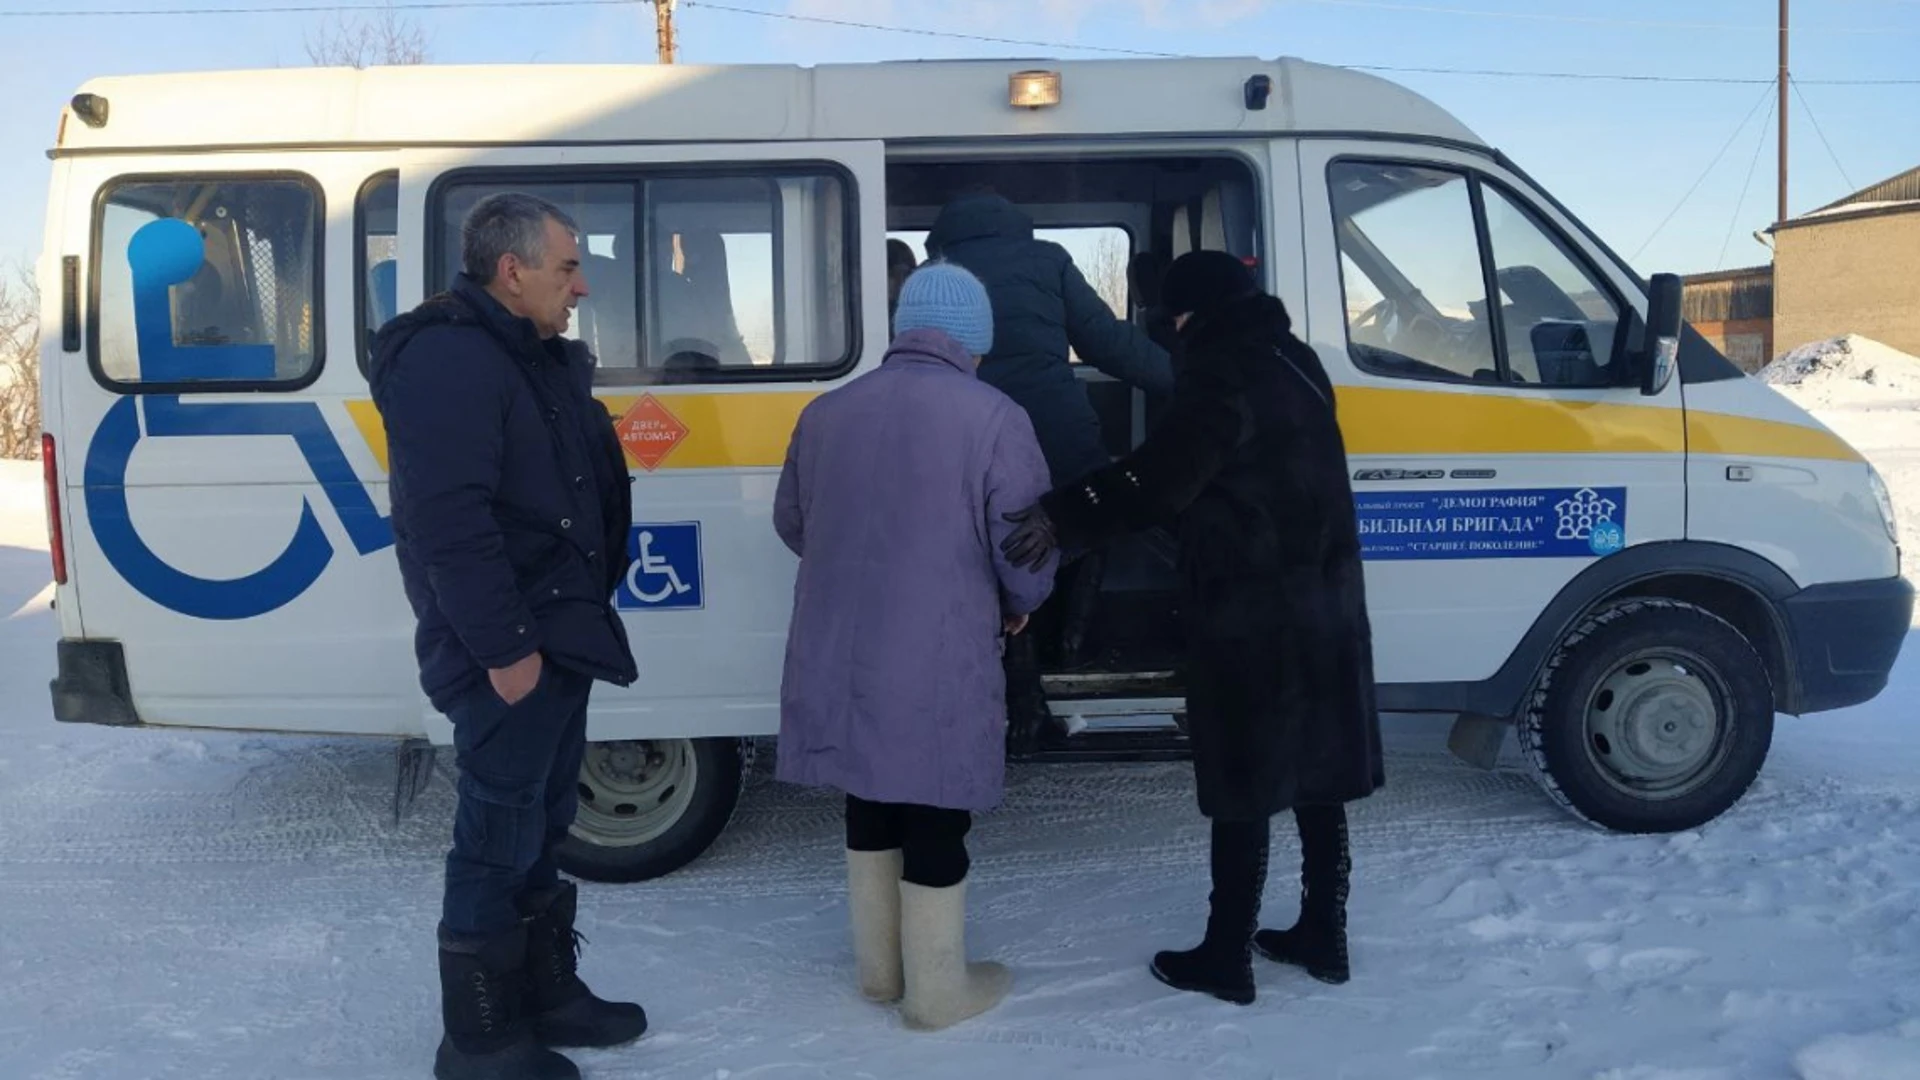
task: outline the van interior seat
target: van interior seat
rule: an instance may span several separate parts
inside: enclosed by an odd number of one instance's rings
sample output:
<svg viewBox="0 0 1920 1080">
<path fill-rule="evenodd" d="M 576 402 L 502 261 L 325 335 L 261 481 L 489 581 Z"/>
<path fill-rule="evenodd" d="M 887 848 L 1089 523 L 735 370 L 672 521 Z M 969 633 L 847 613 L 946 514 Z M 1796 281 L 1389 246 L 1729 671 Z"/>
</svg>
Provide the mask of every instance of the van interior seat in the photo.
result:
<svg viewBox="0 0 1920 1080">
<path fill-rule="evenodd" d="M 616 257 L 590 254 L 585 257 L 589 294 L 580 304 L 579 336 L 593 351 L 600 367 L 630 368 L 639 367 L 638 326 L 635 309 L 634 267 Z"/>
</svg>

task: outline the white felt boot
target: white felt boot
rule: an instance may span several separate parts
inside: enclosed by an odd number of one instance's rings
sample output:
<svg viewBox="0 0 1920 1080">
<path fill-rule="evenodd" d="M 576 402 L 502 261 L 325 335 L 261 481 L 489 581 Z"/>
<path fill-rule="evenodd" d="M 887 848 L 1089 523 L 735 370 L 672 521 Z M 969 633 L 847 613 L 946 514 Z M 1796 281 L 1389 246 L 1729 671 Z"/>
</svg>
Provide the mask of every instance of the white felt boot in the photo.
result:
<svg viewBox="0 0 1920 1080">
<path fill-rule="evenodd" d="M 1001 963 L 967 963 L 965 947 L 965 881 L 948 888 L 934 889 L 902 881 L 901 886 L 901 940 L 905 982 L 902 1016 L 907 1027 L 918 1030 L 943 1029 L 991 1009 L 1008 994 L 1013 976 Z"/>
<path fill-rule="evenodd" d="M 864 997 L 877 1003 L 899 1002 L 904 992 L 901 944 L 901 891 L 902 853 L 899 849 L 876 852 L 847 850 L 850 913 L 854 951 L 860 989 Z"/>
</svg>

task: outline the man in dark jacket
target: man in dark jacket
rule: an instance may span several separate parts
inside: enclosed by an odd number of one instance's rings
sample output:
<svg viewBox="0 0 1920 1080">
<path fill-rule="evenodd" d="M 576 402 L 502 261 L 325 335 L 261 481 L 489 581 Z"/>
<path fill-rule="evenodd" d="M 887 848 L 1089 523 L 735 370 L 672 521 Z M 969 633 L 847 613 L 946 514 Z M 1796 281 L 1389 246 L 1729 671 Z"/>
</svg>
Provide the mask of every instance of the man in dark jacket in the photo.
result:
<svg viewBox="0 0 1920 1080">
<path fill-rule="evenodd" d="M 983 191 L 958 197 L 944 206 L 927 238 L 928 257 L 946 259 L 971 271 L 986 286 L 994 312 L 994 347 L 979 369 L 979 379 L 1003 391 L 1026 411 L 1038 437 L 1054 486 L 1069 484 L 1110 463 L 1097 415 L 1083 384 L 1075 376 L 1068 353 L 1124 383 L 1158 394 L 1172 393 L 1173 376 L 1168 355 L 1141 330 L 1113 313 L 1060 245 L 1035 238 L 1032 219 L 1001 195 Z M 1009 644 L 1007 663 L 1012 710 L 1009 719 L 1010 744 L 1017 754 L 1037 748 L 1038 725 L 1048 719 L 1039 682 L 1040 658 L 1035 652 L 1040 639 L 1058 640 L 1063 664 L 1077 665 L 1105 570 L 1103 551 L 1083 552 L 1061 571 L 1060 590 L 1035 620 L 1035 632 Z"/>
<path fill-rule="evenodd" d="M 1013 516 L 1022 524 L 1004 544 L 1017 565 L 1045 558 L 1056 544 L 1083 544 L 1122 532 L 1178 522 L 1187 650 L 1188 719 L 1200 811 L 1212 821 L 1212 906 L 1203 943 L 1193 950 L 1157 954 L 1152 972 L 1167 984 L 1247 1005 L 1255 999 L 1252 951 L 1335 984 L 1349 978 L 1345 909 L 1351 864 L 1344 803 L 1368 796 L 1385 782 L 1356 510 L 1332 384 L 1312 348 L 1295 336 L 1282 301 L 1261 292 L 1247 267 L 1228 253 L 1204 250 L 1181 257 L 1167 273 L 1163 302 L 1180 327 L 1184 346 L 1179 388 L 1167 415 L 1137 452 Z M 1270 816 L 1293 809 L 1303 849 L 1300 922 L 1286 931 L 1256 930 L 1267 871 Z"/>
<path fill-rule="evenodd" d="M 389 442 L 392 518 L 401 577 L 417 621 L 416 644 L 424 692 L 454 726 L 459 795 L 439 932 L 444 1036 L 434 1071 L 439 1080 L 577 1080 L 578 1070 L 551 1046 L 614 1046 L 642 1035 L 647 1021 L 639 1005 L 601 1001 L 576 976 L 575 886 L 559 878 L 554 853 L 574 819 L 590 691 L 595 679 L 627 686 L 638 676 L 624 628 L 610 601 L 624 568 L 631 509 L 628 468 L 609 416 L 590 394 L 593 358 L 584 345 L 560 337 L 586 288 L 575 224 L 556 206 L 512 192 L 477 204 L 463 228 L 463 271 L 453 288 L 384 326 L 375 343 L 370 380 Z"/>
</svg>

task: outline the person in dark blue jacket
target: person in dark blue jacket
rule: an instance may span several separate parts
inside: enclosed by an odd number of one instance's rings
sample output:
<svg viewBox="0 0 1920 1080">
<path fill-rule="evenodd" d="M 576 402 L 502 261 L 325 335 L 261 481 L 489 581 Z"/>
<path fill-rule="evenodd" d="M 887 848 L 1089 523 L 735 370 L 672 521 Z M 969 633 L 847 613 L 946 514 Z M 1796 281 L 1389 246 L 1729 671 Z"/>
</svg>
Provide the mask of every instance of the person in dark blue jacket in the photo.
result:
<svg viewBox="0 0 1920 1080">
<path fill-rule="evenodd" d="M 395 548 L 404 588 L 417 620 L 416 645 L 423 690 L 453 724 L 459 795 L 439 930 L 444 1035 L 434 1071 L 439 1080 L 577 1080 L 578 1070 L 552 1046 L 611 1046 L 639 1037 L 647 1026 L 641 1006 L 599 1000 L 576 975 L 575 887 L 559 878 L 554 852 L 574 819 L 590 691 L 595 680 L 627 686 L 637 678 L 635 659 L 611 599 L 623 571 L 632 514 L 629 471 L 609 414 L 590 394 L 594 359 L 583 344 L 560 337 L 586 292 L 576 225 L 557 207 L 526 194 L 506 193 L 481 201 L 463 225 L 463 271 L 452 288 L 383 326 L 374 343 L 370 381 L 388 439 Z"/>
<path fill-rule="evenodd" d="M 979 379 L 1003 391 L 1029 414 L 1055 487 L 1068 485 L 1110 463 L 1097 414 L 1086 390 L 1073 371 L 1069 354 L 1122 382 L 1162 396 L 1172 393 L 1174 378 L 1168 352 L 1132 323 L 1118 317 L 1083 276 L 1064 247 L 1035 237 L 1032 218 L 998 193 L 978 191 L 958 196 L 943 207 L 926 241 L 929 258 L 943 258 L 969 270 L 985 284 L 994 312 L 994 348 L 978 369 Z M 1034 632 L 1011 641 L 1005 657 L 1009 682 L 1009 750 L 1018 756 L 1037 750 L 1043 727 L 1057 740 L 1065 732 L 1048 712 L 1040 682 L 1040 669 L 1049 658 L 1068 668 L 1080 666 L 1106 567 L 1104 550 L 1066 553 L 1073 561 L 1061 569 L 1059 590 L 1034 619 Z M 1043 641 L 1057 646 L 1057 656 L 1040 656 Z"/>
<path fill-rule="evenodd" d="M 944 206 L 927 239 L 928 254 L 964 266 L 986 285 L 995 316 L 994 348 L 979 368 L 979 377 L 1008 395 L 1029 413 L 1056 486 L 1069 484 L 1108 464 L 1098 419 L 1086 391 L 1070 367 L 1069 350 L 1087 364 L 1123 382 L 1163 396 L 1172 393 L 1174 379 L 1168 353 L 1139 328 L 1115 315 L 1060 245 L 1035 238 L 1032 219 L 1004 197 L 993 193 L 970 193 Z"/>
</svg>

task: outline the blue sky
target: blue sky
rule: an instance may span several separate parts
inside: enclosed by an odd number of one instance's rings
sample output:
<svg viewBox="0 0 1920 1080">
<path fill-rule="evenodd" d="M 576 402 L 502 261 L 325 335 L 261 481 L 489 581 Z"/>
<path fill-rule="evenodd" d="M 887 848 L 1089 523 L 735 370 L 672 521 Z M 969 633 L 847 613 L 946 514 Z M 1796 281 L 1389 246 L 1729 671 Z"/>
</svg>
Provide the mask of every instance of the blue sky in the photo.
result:
<svg viewBox="0 0 1920 1080">
<path fill-rule="evenodd" d="M 1330 63 L 1769 79 L 1775 67 L 1774 5 L 1761 0 L 1114 0 L 727 0 L 732 6 L 799 15 L 1107 48 L 1222 55 L 1293 55 Z M 1750 235 L 1772 221 L 1775 197 L 1770 92 L 1758 85 L 1653 84 L 1401 74 L 1389 76 L 1435 99 L 1512 156 L 1643 270 L 1698 271 L 1766 262 L 1769 254 Z M 0 261 L 31 261 L 39 252 L 49 146 L 61 103 L 93 75 L 306 64 L 302 40 L 326 17 L 301 13 L 194 16 L 10 17 L 5 13 L 60 7 L 48 0 L 0 0 L 8 107 L 0 112 L 0 194 L 12 211 L 0 220 Z M 1833 151 L 1830 155 L 1798 97 L 1793 102 L 1791 210 L 1798 214 L 1920 163 L 1920 86 L 1817 86 L 1816 79 L 1914 78 L 1911 58 L 1920 46 L 1920 0 L 1796 0 L 1792 69 Z M 649 62 L 654 58 L 651 6 L 635 5 L 408 12 L 430 37 L 432 60 L 443 62 Z M 681 62 L 829 62 L 969 56 L 1102 55 L 819 25 L 693 5 L 679 14 Z M 266 5 L 280 0 L 76 0 L 74 7 L 161 8 Z M 1749 113 L 1746 126 L 1677 217 L 1659 226 Z"/>
</svg>

